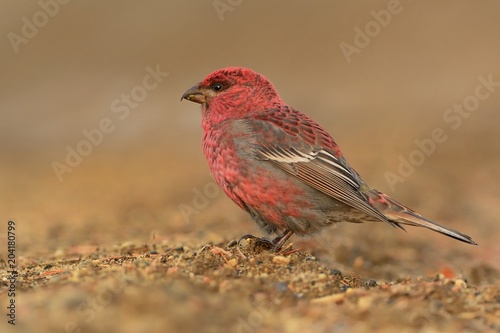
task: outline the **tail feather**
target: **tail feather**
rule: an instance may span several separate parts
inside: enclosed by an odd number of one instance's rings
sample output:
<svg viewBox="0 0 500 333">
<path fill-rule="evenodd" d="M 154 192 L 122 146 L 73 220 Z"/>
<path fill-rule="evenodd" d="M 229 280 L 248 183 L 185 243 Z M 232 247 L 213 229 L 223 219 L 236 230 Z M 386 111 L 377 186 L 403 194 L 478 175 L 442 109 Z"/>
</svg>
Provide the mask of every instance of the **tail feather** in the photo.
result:
<svg viewBox="0 0 500 333">
<path fill-rule="evenodd" d="M 470 236 L 455 230 L 445 227 L 424 217 L 398 202 L 387 195 L 374 189 L 371 189 L 366 192 L 369 201 L 374 207 L 388 218 L 388 220 L 394 223 L 404 230 L 399 224 L 421 227 L 424 227 L 469 244 L 478 245 Z"/>
</svg>

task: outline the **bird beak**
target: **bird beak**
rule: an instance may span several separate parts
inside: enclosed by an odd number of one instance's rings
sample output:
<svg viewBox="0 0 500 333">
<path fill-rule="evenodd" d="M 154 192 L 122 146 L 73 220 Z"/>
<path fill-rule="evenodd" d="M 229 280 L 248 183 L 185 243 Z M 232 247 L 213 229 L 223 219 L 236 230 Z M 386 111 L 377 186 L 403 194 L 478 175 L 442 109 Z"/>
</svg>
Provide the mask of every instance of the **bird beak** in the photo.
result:
<svg viewBox="0 0 500 333">
<path fill-rule="evenodd" d="M 189 89 L 182 95 L 181 100 L 185 99 L 189 101 L 195 102 L 200 104 L 204 104 L 206 101 L 206 96 L 204 92 L 200 89 L 201 84 L 199 83 Z"/>
</svg>

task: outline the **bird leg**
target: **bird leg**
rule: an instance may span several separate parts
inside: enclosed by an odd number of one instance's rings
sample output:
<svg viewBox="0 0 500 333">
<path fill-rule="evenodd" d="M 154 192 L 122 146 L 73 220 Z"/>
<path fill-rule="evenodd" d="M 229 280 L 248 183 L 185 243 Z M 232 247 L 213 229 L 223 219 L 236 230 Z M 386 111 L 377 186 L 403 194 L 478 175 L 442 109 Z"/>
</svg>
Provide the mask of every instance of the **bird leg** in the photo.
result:
<svg viewBox="0 0 500 333">
<path fill-rule="evenodd" d="M 272 250 L 271 248 L 270 252 L 275 252 L 275 253 L 279 252 L 288 239 L 293 235 L 294 231 L 287 229 L 286 228 L 282 235 L 277 237 L 272 241 L 273 245 Z"/>
</svg>

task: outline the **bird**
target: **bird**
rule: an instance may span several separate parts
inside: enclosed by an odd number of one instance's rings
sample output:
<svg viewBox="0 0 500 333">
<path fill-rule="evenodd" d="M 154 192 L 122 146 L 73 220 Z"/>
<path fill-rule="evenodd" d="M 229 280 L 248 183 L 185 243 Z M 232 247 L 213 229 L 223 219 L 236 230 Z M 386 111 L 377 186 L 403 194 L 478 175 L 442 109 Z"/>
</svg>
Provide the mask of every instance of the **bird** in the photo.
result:
<svg viewBox="0 0 500 333">
<path fill-rule="evenodd" d="M 264 76 L 250 69 L 241 67 L 226 67 L 213 72 L 185 92 L 180 99 L 201 104 L 201 123 L 203 131 L 202 148 L 212 174 L 218 185 L 231 200 L 248 213 L 258 226 L 269 235 L 277 234 L 276 238 L 269 241 L 271 251 L 278 252 L 292 235 L 305 236 L 317 234 L 325 228 L 341 222 L 384 222 L 391 226 L 405 230 L 404 225 L 426 228 L 469 244 L 478 245 L 470 236 L 439 224 L 419 214 L 387 195 L 367 185 L 349 164 L 331 135 L 320 125 L 307 115 L 288 105 L 282 100 L 273 84 Z"/>
</svg>

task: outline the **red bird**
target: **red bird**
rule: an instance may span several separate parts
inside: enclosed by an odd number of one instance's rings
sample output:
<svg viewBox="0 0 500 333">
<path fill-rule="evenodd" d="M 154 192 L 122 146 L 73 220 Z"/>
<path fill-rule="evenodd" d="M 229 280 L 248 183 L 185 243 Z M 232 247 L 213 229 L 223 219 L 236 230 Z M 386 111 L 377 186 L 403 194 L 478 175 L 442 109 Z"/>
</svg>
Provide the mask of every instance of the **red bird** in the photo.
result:
<svg viewBox="0 0 500 333">
<path fill-rule="evenodd" d="M 333 224 L 344 221 L 350 222 L 381 221 L 404 230 L 403 225 L 425 227 L 464 242 L 477 245 L 469 236 L 438 224 L 424 217 L 377 190 L 368 186 L 347 162 L 332 137 L 316 122 L 301 112 L 287 105 L 279 96 L 273 85 L 263 76 L 249 69 L 236 67 L 229 67 L 215 71 L 183 94 L 182 99 L 202 104 L 203 150 L 214 178 L 229 198 L 249 213 L 257 224 L 269 234 L 282 233 L 273 241 L 274 251 L 278 251 L 293 233 L 303 236 L 316 233 Z"/>
</svg>

